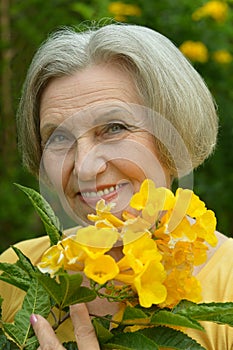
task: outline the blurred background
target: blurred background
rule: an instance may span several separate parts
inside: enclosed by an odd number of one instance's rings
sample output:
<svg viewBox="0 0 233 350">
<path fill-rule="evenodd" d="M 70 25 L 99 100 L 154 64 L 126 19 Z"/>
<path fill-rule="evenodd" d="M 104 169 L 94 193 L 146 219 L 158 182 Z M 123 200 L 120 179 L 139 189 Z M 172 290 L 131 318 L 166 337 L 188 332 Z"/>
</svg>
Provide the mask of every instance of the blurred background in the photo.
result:
<svg viewBox="0 0 233 350">
<path fill-rule="evenodd" d="M 209 159 L 194 174 L 194 190 L 216 214 L 218 222 L 218 229 L 230 237 L 233 233 L 233 152 L 232 148 L 233 132 L 233 1 L 175 0 L 127 0 L 123 1 L 99 0 L 84 0 L 80 1 L 70 0 L 0 0 L 0 74 L 1 78 L 0 89 L 0 232 L 0 251 L 17 241 L 43 235 L 44 231 L 40 220 L 25 195 L 14 186 L 15 182 L 38 190 L 38 182 L 22 168 L 17 149 L 17 140 L 15 126 L 15 114 L 24 78 L 30 62 L 35 51 L 48 34 L 62 26 L 80 26 L 81 22 L 84 28 L 88 21 L 100 21 L 104 24 L 108 18 L 129 23 L 144 25 L 154 29 L 165 35 L 175 43 L 191 62 L 204 78 L 216 101 L 220 120 L 219 140 L 215 154 Z"/>
</svg>

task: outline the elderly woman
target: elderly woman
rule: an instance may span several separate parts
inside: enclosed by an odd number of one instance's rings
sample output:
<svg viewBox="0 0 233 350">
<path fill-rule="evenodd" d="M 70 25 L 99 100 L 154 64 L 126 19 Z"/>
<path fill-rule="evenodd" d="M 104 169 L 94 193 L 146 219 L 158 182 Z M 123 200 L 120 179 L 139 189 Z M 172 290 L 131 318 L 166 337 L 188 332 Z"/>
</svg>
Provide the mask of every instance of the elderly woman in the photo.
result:
<svg viewBox="0 0 233 350">
<path fill-rule="evenodd" d="M 216 141 L 218 122 L 212 97 L 201 77 L 173 44 L 164 36 L 150 29 L 134 25 L 111 24 L 98 29 L 90 29 L 83 33 L 76 32 L 70 29 L 61 30 L 50 36 L 37 52 L 32 62 L 27 75 L 18 112 L 18 127 L 19 143 L 24 163 L 30 171 L 56 191 L 64 208 L 76 224 L 85 224 L 87 215 L 92 212 L 98 200 L 102 198 L 108 203 L 115 202 L 114 214 L 120 216 L 123 210 L 128 209 L 129 198 L 137 191 L 145 178 L 151 178 L 156 185 L 170 187 L 175 177 L 180 182 L 183 175 L 192 174 L 192 170 L 200 165 L 213 151 Z M 218 244 L 215 248 L 210 248 L 207 262 L 195 271 L 203 289 L 203 301 L 233 301 L 232 253 L 233 241 L 217 232 Z M 71 307 L 71 317 L 79 349 L 100 349 L 87 312 L 105 315 L 115 313 L 119 306 L 97 299 L 85 305 L 76 305 Z M 40 342 L 40 349 L 64 349 L 59 343 L 72 338 L 72 327 L 70 319 L 58 329 L 57 338 L 48 324 L 41 316 L 32 315 L 31 322 Z M 211 325 L 206 325 L 206 334 L 191 330 L 189 334 L 209 350 L 231 349 L 233 342 L 233 330 L 226 326 Z M 13 320 L 14 313 L 19 307 L 23 297 L 22 292 L 1 282 L 0 293 L 4 299 L 3 310 L 3 319 L 9 322 Z M 48 248 L 49 244 L 47 237 L 43 237 L 20 243 L 16 245 L 35 263 L 39 262 L 41 255 Z M 1 256 L 1 261 L 13 262 L 15 258 L 9 249 Z M 111 254 L 118 259 L 121 253 L 119 247 L 115 247 Z M 192 175 L 188 181 L 188 187 L 192 186 Z"/>
</svg>

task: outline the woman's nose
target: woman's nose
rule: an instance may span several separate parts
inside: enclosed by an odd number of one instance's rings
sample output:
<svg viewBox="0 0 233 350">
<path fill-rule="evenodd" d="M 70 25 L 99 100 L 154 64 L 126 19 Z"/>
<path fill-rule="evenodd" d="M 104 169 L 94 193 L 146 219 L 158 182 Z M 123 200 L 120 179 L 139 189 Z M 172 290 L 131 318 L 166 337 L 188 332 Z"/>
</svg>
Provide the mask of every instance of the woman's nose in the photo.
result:
<svg viewBox="0 0 233 350">
<path fill-rule="evenodd" d="M 79 139 L 77 142 L 77 146 L 76 151 L 74 162 L 74 173 L 78 177 L 80 181 L 89 181 L 94 179 L 99 174 L 104 172 L 107 166 L 107 162 L 102 151 L 103 151 L 101 145 L 94 145 L 87 142 L 83 139 Z"/>
</svg>

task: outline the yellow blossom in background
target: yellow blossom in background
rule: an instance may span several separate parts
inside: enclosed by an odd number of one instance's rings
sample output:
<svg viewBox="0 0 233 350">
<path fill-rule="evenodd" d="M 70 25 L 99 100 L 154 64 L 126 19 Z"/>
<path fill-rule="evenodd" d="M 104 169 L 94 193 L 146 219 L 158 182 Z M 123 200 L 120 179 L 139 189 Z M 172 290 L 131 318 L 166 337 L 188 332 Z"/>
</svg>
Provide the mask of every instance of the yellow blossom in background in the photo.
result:
<svg viewBox="0 0 233 350">
<path fill-rule="evenodd" d="M 130 4 L 126 4 L 122 2 L 118 1 L 117 2 L 113 2 L 109 4 L 108 9 L 109 12 L 114 15 L 115 20 L 124 22 L 125 21 L 127 20 L 127 16 L 141 16 L 141 9 L 136 5 Z"/>
<path fill-rule="evenodd" d="M 182 53 L 189 59 L 192 61 L 197 62 L 204 63 L 208 61 L 208 50 L 207 48 L 202 42 L 198 41 L 193 41 L 189 40 L 182 43 L 179 48 Z"/>
<path fill-rule="evenodd" d="M 214 61 L 215 61 L 221 64 L 228 64 L 232 62 L 233 58 L 232 54 L 229 52 L 225 50 L 219 50 L 214 52 L 212 58 L 213 56 Z"/>
<path fill-rule="evenodd" d="M 197 21 L 205 17 L 210 17 L 214 19 L 214 20 L 218 22 L 222 22 L 226 20 L 228 12 L 228 6 L 226 2 L 220 1 L 210 1 L 205 4 L 197 9 L 192 15 L 192 19 L 196 21 Z"/>
</svg>

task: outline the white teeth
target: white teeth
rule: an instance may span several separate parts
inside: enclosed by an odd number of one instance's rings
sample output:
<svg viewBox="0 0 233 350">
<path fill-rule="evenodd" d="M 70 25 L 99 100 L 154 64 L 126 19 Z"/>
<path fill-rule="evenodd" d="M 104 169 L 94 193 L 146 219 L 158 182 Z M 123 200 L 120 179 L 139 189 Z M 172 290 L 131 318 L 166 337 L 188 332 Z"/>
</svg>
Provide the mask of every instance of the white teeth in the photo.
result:
<svg viewBox="0 0 233 350">
<path fill-rule="evenodd" d="M 114 186 L 109 187 L 111 188 L 106 188 L 103 190 L 101 190 L 97 192 L 91 191 L 93 192 L 86 192 L 82 193 L 83 197 L 92 198 L 99 197 L 103 197 L 101 196 L 106 195 L 117 190 L 121 187 L 121 185 L 118 185 Z"/>
<path fill-rule="evenodd" d="M 103 196 L 104 192 L 102 191 L 98 191 L 97 194 L 99 196 Z"/>
</svg>

